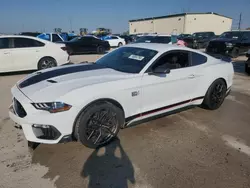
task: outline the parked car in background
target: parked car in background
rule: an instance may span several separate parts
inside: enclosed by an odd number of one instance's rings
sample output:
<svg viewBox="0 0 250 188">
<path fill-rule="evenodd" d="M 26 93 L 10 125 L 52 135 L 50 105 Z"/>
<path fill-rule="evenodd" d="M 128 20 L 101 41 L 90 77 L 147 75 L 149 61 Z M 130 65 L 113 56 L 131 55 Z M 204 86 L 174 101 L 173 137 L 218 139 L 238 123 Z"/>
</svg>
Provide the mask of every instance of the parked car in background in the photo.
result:
<svg viewBox="0 0 250 188">
<path fill-rule="evenodd" d="M 216 37 L 215 33 L 213 32 L 195 32 L 197 33 L 193 33 L 191 37 L 190 36 L 182 38 L 184 39 L 181 39 L 187 43 L 187 47 L 193 48 L 195 49 L 206 48 L 210 40 L 211 40 Z"/>
<path fill-rule="evenodd" d="M 245 64 L 245 71 L 249 76 L 250 74 L 250 48 L 246 54 L 247 58 L 248 58 Z"/>
<path fill-rule="evenodd" d="M 22 127 L 26 139 L 31 142 L 53 144 L 60 143 L 73 140 L 77 140 L 86 146 L 92 148 L 96 148 L 108 143 L 117 135 L 120 129 L 125 127 L 136 121 L 186 108 L 190 106 L 201 106 L 207 109 L 213 110 L 217 109 L 221 106 L 231 87 L 234 73 L 232 63 L 217 59 L 204 53 L 194 50 L 173 45 L 146 43 L 133 43 L 119 48 L 105 55 L 94 63 L 73 65 L 41 71 L 32 74 L 20 81 L 11 89 L 13 101 L 9 109 L 9 115 L 12 120 Z"/>
<path fill-rule="evenodd" d="M 126 43 L 127 44 L 131 43 L 135 41 L 133 37 L 129 35 L 120 35 L 119 37 L 124 39 Z"/>
<path fill-rule="evenodd" d="M 171 37 L 171 35 L 160 35 L 154 34 L 156 35 L 148 35 L 139 37 L 135 42 L 136 43 L 157 43 L 168 44 L 172 44 Z"/>
<path fill-rule="evenodd" d="M 17 35 L 8 35 L 4 36 L 0 36 L 0 73 L 7 72 L 19 71 L 28 70 L 34 70 L 38 69 L 39 70 L 58 66 L 69 62 L 69 56 L 67 52 L 64 44 L 56 44 L 34 37 L 25 36 Z"/>
<path fill-rule="evenodd" d="M 55 33 L 43 33 L 37 36 L 38 38 L 53 42 L 62 42 L 64 41 L 63 37 L 59 34 Z"/>
<path fill-rule="evenodd" d="M 18 34 L 20 35 L 29 36 L 36 37 L 42 33 L 36 32 L 22 32 Z"/>
<path fill-rule="evenodd" d="M 250 31 L 228 31 L 230 32 L 225 32 L 217 38 L 210 41 L 208 46 L 206 50 L 209 53 L 214 53 L 228 55 L 234 58 L 238 57 L 241 54 L 243 54 L 247 52 L 250 48 Z"/>
<path fill-rule="evenodd" d="M 189 38 L 193 36 L 190 34 L 181 34 L 177 36 L 178 41 L 179 40 L 183 40 L 185 38 Z"/>
<path fill-rule="evenodd" d="M 73 33 L 71 33 L 63 32 L 59 34 L 63 39 L 64 41 L 68 41 L 73 39 L 74 38 L 79 36 Z"/>
<path fill-rule="evenodd" d="M 111 36 L 107 36 L 103 38 L 103 40 L 108 41 L 109 45 L 112 47 L 118 47 L 122 46 L 126 44 L 125 39 L 122 38 L 118 36 L 110 35 Z"/>
<path fill-rule="evenodd" d="M 84 36 L 82 37 L 77 37 L 69 41 L 65 41 L 63 42 L 66 46 L 67 51 L 70 55 L 84 53 L 96 53 L 101 54 L 105 52 L 106 51 L 110 50 L 110 46 L 109 43 L 110 42 L 104 41 L 94 36 Z"/>
</svg>

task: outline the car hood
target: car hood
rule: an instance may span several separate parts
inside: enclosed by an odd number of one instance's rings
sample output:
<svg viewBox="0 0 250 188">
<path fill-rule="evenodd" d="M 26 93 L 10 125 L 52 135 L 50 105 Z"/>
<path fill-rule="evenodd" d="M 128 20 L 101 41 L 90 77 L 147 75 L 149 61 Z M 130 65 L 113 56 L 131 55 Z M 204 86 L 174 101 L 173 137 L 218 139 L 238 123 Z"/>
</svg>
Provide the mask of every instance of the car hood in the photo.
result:
<svg viewBox="0 0 250 188">
<path fill-rule="evenodd" d="M 211 40 L 212 41 L 225 42 L 235 42 L 238 40 L 236 39 L 221 38 L 216 38 Z"/>
<path fill-rule="evenodd" d="M 135 74 L 124 73 L 99 65 L 91 63 L 93 64 L 87 64 L 69 65 L 58 68 L 54 68 L 47 70 L 42 71 L 38 71 L 30 75 L 17 83 L 17 87 L 31 100 L 34 102 L 40 102 L 53 101 L 67 93 L 73 90 L 78 89 L 83 87 L 106 82 L 116 81 L 116 80 L 129 78 Z"/>
</svg>

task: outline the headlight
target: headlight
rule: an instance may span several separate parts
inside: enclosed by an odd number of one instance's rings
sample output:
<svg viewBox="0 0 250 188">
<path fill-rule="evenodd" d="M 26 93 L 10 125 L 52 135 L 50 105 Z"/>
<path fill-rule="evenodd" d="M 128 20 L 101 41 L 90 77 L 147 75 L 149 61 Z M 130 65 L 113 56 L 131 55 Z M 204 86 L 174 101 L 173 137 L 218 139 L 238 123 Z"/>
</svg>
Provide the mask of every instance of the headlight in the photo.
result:
<svg viewBox="0 0 250 188">
<path fill-rule="evenodd" d="M 61 112 L 69 110 L 72 106 L 62 102 L 49 102 L 45 103 L 32 103 L 33 106 L 38 110 L 43 110 L 51 112 L 49 113 L 54 113 Z"/>
<path fill-rule="evenodd" d="M 228 42 L 225 43 L 227 47 L 232 47 L 234 45 L 232 43 Z"/>
</svg>

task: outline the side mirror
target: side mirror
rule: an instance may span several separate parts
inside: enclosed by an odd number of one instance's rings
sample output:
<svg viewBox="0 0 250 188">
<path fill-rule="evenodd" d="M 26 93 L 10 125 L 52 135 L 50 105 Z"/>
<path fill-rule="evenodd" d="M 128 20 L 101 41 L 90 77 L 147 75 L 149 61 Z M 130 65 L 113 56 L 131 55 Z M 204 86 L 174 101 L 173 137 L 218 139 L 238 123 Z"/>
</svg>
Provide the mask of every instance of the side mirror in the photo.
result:
<svg viewBox="0 0 250 188">
<path fill-rule="evenodd" d="M 156 67 L 156 68 L 152 70 L 153 71 L 148 74 L 152 75 L 167 74 L 171 73 L 170 72 L 170 69 L 165 66 L 160 66 Z"/>
</svg>

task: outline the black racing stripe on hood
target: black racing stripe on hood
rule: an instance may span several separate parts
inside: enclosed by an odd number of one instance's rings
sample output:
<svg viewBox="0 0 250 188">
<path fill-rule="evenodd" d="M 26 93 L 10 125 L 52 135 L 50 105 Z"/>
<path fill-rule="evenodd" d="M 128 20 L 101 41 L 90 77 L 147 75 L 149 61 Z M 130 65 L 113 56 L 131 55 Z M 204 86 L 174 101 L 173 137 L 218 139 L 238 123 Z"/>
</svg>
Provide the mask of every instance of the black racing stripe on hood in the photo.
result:
<svg viewBox="0 0 250 188">
<path fill-rule="evenodd" d="M 63 68 L 53 70 L 42 73 L 37 72 L 37 74 L 31 77 L 26 80 L 25 80 L 19 84 L 19 87 L 22 88 L 32 85 L 45 80 L 64 75 L 74 73 L 86 71 L 101 69 L 105 68 L 107 68 L 101 65 L 95 64 L 83 64 L 85 65 L 75 66 L 71 66 Z"/>
</svg>

